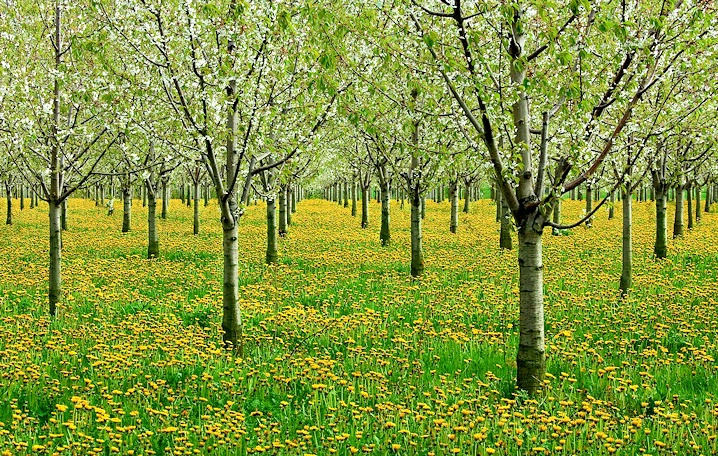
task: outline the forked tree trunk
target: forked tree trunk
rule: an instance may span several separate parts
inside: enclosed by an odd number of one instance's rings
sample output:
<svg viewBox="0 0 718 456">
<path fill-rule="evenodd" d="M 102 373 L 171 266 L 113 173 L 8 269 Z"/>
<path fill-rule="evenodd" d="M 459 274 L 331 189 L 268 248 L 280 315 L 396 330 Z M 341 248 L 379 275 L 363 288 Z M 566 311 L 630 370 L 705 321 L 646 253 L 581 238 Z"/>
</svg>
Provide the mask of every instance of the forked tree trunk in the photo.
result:
<svg viewBox="0 0 718 456">
<path fill-rule="evenodd" d="M 156 210 L 157 202 L 154 190 L 148 187 L 146 192 L 147 196 L 148 218 L 148 251 L 147 258 L 150 259 L 159 257 L 159 241 L 156 222 L 157 221 Z"/>
<path fill-rule="evenodd" d="M 543 281 L 542 246 L 542 232 L 536 231 L 534 227 L 542 227 L 542 220 L 536 219 L 540 216 L 535 211 L 518 227 L 519 247 L 518 257 L 519 267 L 520 313 L 520 335 L 517 359 L 517 383 L 519 388 L 532 393 L 542 388 L 546 370 L 544 334 Z"/>
<path fill-rule="evenodd" d="M 677 238 L 683 235 L 684 229 L 684 192 L 682 186 L 677 186 L 675 192 L 675 213 L 673 231 L 673 238 Z"/>
<path fill-rule="evenodd" d="M 622 217 L 622 273 L 620 279 L 619 289 L 624 297 L 632 286 L 632 196 L 630 191 L 630 187 L 626 186 L 628 190 L 623 191 L 622 208 L 623 212 Z"/>
<path fill-rule="evenodd" d="M 200 186 L 199 181 L 195 181 L 197 182 L 193 182 L 193 234 L 198 235 L 200 231 L 200 219 L 199 215 L 200 193 Z"/>
<path fill-rule="evenodd" d="M 278 259 L 277 246 L 277 237 L 276 214 L 276 204 L 275 199 L 272 195 L 267 198 L 266 216 L 267 226 L 267 239 L 266 262 L 268 264 L 277 263 Z"/>
<path fill-rule="evenodd" d="M 279 222 L 278 233 L 280 237 L 284 237 L 287 232 L 287 208 L 286 191 L 286 187 L 280 186 L 278 195 L 279 197 Z"/>
<path fill-rule="evenodd" d="M 450 233 L 456 233 L 458 228 L 458 195 L 457 186 L 456 182 L 450 181 L 449 184 L 449 194 L 451 211 L 450 212 Z"/>
<path fill-rule="evenodd" d="M 666 258 L 667 254 L 667 211 L 666 192 L 664 187 L 661 184 L 657 184 L 661 187 L 655 189 L 656 217 L 656 235 L 654 247 L 654 256 L 659 259 Z"/>
<path fill-rule="evenodd" d="M 61 298 L 61 250 L 62 248 L 60 215 L 62 202 L 50 199 L 49 204 L 49 228 L 50 232 L 49 253 L 50 257 L 49 278 L 49 312 L 51 317 L 55 317 L 57 313 L 57 307 Z"/>
<path fill-rule="evenodd" d="M 362 199 L 361 218 L 361 228 L 368 228 L 368 217 L 369 195 L 369 186 L 366 187 L 362 187 L 361 192 Z"/>
<path fill-rule="evenodd" d="M 390 227 L 390 200 L 389 185 L 387 180 L 380 181 L 381 210 L 381 217 L 380 240 L 382 246 L 388 246 L 391 240 Z"/>
<path fill-rule="evenodd" d="M 131 188 L 128 184 L 128 186 L 122 188 L 123 204 L 123 215 L 122 232 L 125 233 L 131 231 L 131 209 L 132 197 Z"/>
</svg>

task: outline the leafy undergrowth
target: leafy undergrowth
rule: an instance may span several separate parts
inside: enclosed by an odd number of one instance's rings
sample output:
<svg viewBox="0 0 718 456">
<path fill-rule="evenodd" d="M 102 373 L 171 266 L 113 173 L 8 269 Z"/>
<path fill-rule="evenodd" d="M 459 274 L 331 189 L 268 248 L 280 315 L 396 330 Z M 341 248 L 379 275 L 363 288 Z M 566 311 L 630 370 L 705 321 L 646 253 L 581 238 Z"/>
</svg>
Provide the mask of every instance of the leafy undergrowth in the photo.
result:
<svg viewBox="0 0 718 456">
<path fill-rule="evenodd" d="M 613 221 L 601 210 L 591 229 L 577 228 L 563 236 L 544 235 L 548 377 L 544 393 L 531 399 L 514 390 L 518 325 L 517 253 L 499 251 L 493 204 L 485 200 L 473 203 L 471 214 L 461 214 L 459 234 L 449 234 L 449 204 L 428 202 L 425 224 L 426 276 L 417 282 L 408 277 L 409 207 L 393 202 L 391 247 L 378 246 L 379 205 L 371 202 L 370 229 L 361 230 L 348 210 L 328 201 L 306 200 L 299 205 L 288 236 L 280 240 L 280 265 L 263 266 L 265 229 L 262 205 L 250 206 L 240 228 L 240 284 L 246 344 L 244 360 L 221 349 L 221 238 L 216 204 L 202 209 L 202 235 L 192 236 L 191 210 L 172 200 L 169 219 L 159 221 L 161 259 L 145 261 L 146 211 L 135 200 L 132 232 L 122 235 L 120 214 L 110 217 L 89 201 L 71 200 L 63 255 L 64 303 L 56 320 L 46 318 L 47 216 L 44 207 L 16 212 L 14 225 L 0 227 L 0 454 L 320 454 L 716 454 L 718 450 L 718 334 L 717 323 L 718 217 L 710 213 L 683 238 L 671 242 L 668 261 L 652 260 L 653 209 L 650 203 L 635 203 L 634 292 L 622 301 L 616 291 L 620 266 L 620 206 Z M 567 219 L 578 217 L 584 203 L 567 201 L 562 205 Z"/>
</svg>

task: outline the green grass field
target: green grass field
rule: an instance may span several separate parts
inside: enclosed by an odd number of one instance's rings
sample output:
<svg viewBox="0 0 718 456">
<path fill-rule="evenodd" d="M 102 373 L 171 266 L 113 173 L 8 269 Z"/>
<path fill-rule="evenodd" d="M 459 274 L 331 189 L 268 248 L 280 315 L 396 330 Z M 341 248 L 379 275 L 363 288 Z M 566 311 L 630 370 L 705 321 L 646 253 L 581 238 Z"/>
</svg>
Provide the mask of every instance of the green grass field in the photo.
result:
<svg viewBox="0 0 718 456">
<path fill-rule="evenodd" d="M 634 204 L 634 291 L 623 301 L 616 292 L 620 270 L 620 206 L 613 221 L 600 211 L 592 229 L 576 228 L 566 236 L 544 235 L 544 260 L 548 379 L 543 393 L 531 399 L 515 391 L 515 357 L 518 335 L 517 252 L 499 252 L 495 207 L 486 199 L 473 204 L 471 214 L 460 214 L 459 234 L 449 234 L 449 203 L 428 202 L 424 237 L 427 272 L 419 282 L 409 278 L 409 207 L 392 201 L 392 246 L 383 249 L 378 242 L 379 204 L 371 202 L 370 229 L 362 230 L 346 208 L 321 200 L 301 201 L 287 237 L 280 240 L 280 265 L 264 266 L 265 235 L 264 206 L 250 206 L 240 226 L 240 286 L 246 341 L 245 359 L 238 359 L 221 347 L 221 235 L 216 204 L 202 209 L 202 233 L 192 236 L 191 210 L 173 200 L 168 220 L 159 220 L 161 259 L 146 261 L 146 213 L 135 200 L 133 232 L 120 234 L 121 213 L 110 217 L 90 201 L 70 200 L 69 229 L 63 236 L 63 304 L 55 321 L 46 317 L 47 215 L 44 207 L 16 212 L 14 226 L 0 226 L 0 454 L 124 454 L 128 455 L 251 454 L 471 454 L 653 454 L 718 454 L 718 215 L 709 214 L 683 238 L 671 242 L 667 261 L 652 260 L 653 225 L 652 203 Z M 566 219 L 580 215 L 584 202 L 564 202 Z"/>
</svg>

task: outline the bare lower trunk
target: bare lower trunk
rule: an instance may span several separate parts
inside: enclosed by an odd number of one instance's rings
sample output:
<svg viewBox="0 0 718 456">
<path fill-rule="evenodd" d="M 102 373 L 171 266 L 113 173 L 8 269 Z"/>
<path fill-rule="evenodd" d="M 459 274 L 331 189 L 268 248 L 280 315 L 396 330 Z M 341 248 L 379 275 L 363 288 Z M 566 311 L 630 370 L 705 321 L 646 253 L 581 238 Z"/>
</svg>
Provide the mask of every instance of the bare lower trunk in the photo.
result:
<svg viewBox="0 0 718 456">
<path fill-rule="evenodd" d="M 49 312 L 51 317 L 55 317 L 57 313 L 57 306 L 61 298 L 61 255 L 62 243 L 61 239 L 60 208 L 62 203 L 54 200 L 49 200 L 49 221 L 50 237 L 49 252 L 50 256 L 49 277 Z"/>
<path fill-rule="evenodd" d="M 622 295 L 626 295 L 632 286 L 632 196 L 629 190 L 623 192 L 622 207 L 623 211 L 622 220 L 622 273 L 620 279 L 619 289 Z"/>
<path fill-rule="evenodd" d="M 344 182 L 343 187 L 343 197 L 344 201 L 343 205 L 346 209 L 347 208 L 349 207 L 348 194 L 348 183 L 346 182 Z"/>
<path fill-rule="evenodd" d="M 296 206 L 298 198 L 297 192 L 298 194 L 299 190 L 296 188 L 292 187 L 291 189 L 290 187 L 290 194 L 291 208 L 290 213 L 292 214 L 296 213 Z"/>
<path fill-rule="evenodd" d="M 222 224 L 223 228 L 223 315 L 222 320 L 223 340 L 226 345 L 235 349 L 241 356 L 242 350 L 242 334 L 243 330 L 239 303 L 238 270 L 238 232 L 237 223 L 234 223 L 230 220 L 223 218 Z"/>
<path fill-rule="evenodd" d="M 162 199 L 161 218 L 166 220 L 168 213 L 169 196 L 168 191 L 167 184 L 166 182 L 162 182 Z"/>
<path fill-rule="evenodd" d="M 695 190 L 695 220 L 697 224 L 701 219 L 701 187 L 697 186 Z"/>
<path fill-rule="evenodd" d="M 23 185 L 19 187 L 19 199 L 20 197 L 19 203 L 20 201 L 20 206 L 19 206 L 21 211 L 24 210 L 25 204 L 24 200 L 25 194 L 25 186 Z"/>
<path fill-rule="evenodd" d="M 555 203 L 553 207 L 552 216 L 552 222 L 555 224 L 561 224 L 561 211 L 562 199 L 558 198 Z M 558 235 L 559 233 L 558 228 L 552 228 L 552 235 Z"/>
<path fill-rule="evenodd" d="M 287 186 L 286 193 L 287 191 L 286 202 L 286 222 L 288 227 L 292 225 L 292 215 L 295 211 L 294 206 L 294 188 L 291 186 Z"/>
<path fill-rule="evenodd" d="M 465 213 L 469 213 L 470 211 L 470 204 L 471 186 L 467 183 L 465 187 L 464 203 L 463 212 Z"/>
<path fill-rule="evenodd" d="M 688 223 L 687 227 L 689 230 L 694 228 L 693 209 L 693 204 L 692 189 L 690 186 L 686 188 L 686 198 L 687 196 L 686 204 L 688 209 L 687 211 L 688 219 Z"/>
<path fill-rule="evenodd" d="M 505 199 L 501 198 L 500 206 L 502 211 L 500 229 L 500 248 L 507 250 L 512 250 L 512 239 L 510 231 L 511 225 L 511 214 L 507 203 Z"/>
<path fill-rule="evenodd" d="M 12 215 L 12 194 L 11 190 L 9 186 L 6 186 L 6 203 L 7 201 L 6 223 L 7 225 L 11 225 L 13 224 Z"/>
<path fill-rule="evenodd" d="M 496 205 L 496 222 L 500 222 L 501 220 L 501 215 L 502 211 L 501 206 L 501 202 L 503 198 L 501 192 L 496 192 L 496 199 L 495 197 Z"/>
<path fill-rule="evenodd" d="M 61 204 L 60 219 L 60 224 L 62 232 L 67 230 L 67 214 L 68 200 L 66 199 L 65 198 Z"/>
<path fill-rule="evenodd" d="M 421 200 L 419 192 L 412 189 L 410 192 L 411 214 L 411 275 L 414 277 L 418 277 L 422 275 L 424 271 L 424 263 L 422 239 Z"/>
<path fill-rule="evenodd" d="M 422 220 L 425 218 L 426 208 L 426 196 L 424 195 L 422 195 L 421 200 L 421 218 Z"/>
<path fill-rule="evenodd" d="M 710 185 L 706 185 L 706 197 L 705 201 L 704 212 L 708 213 L 710 211 L 710 207 L 714 195 L 713 194 L 712 189 Z"/>
<path fill-rule="evenodd" d="M 385 181 L 380 183 L 381 203 L 381 217 L 380 240 L 382 246 L 388 246 L 391 240 L 390 227 L 390 195 L 388 182 Z"/>
<path fill-rule="evenodd" d="M 588 214 L 592 211 L 593 205 L 593 194 L 592 189 L 590 185 L 587 185 L 586 190 L 586 202 L 585 213 Z M 592 225 L 592 217 L 590 217 L 586 220 L 585 225 L 587 227 L 591 227 Z"/>
<path fill-rule="evenodd" d="M 148 251 L 147 258 L 150 259 L 159 257 L 159 242 L 156 223 L 156 211 L 157 201 L 153 191 L 147 189 L 148 209 Z"/>
<path fill-rule="evenodd" d="M 357 199 L 356 190 L 357 190 L 355 181 L 353 182 L 351 186 L 351 214 L 354 218 L 357 214 Z"/>
<path fill-rule="evenodd" d="M 274 197 L 270 196 L 267 200 L 266 216 L 267 226 L 267 239 L 266 262 L 268 264 L 277 263 L 278 259 L 277 247 L 276 204 Z"/>
<path fill-rule="evenodd" d="M 457 186 L 455 182 L 450 182 L 449 187 L 449 194 L 451 211 L 450 214 L 450 233 L 456 233 L 458 228 L 458 195 Z"/>
<path fill-rule="evenodd" d="M 200 229 L 199 207 L 200 199 L 200 187 L 199 182 L 195 182 L 193 189 L 193 234 L 198 236 Z"/>
<path fill-rule="evenodd" d="M 677 187 L 675 195 L 675 214 L 673 230 L 673 238 L 679 237 L 683 235 L 684 227 L 684 193 L 682 187 Z"/>
<path fill-rule="evenodd" d="M 613 190 L 610 194 L 610 202 L 609 206 L 608 219 L 611 220 L 614 218 L 615 214 L 614 206 L 615 200 L 615 193 Z"/>
<path fill-rule="evenodd" d="M 278 196 L 279 210 L 279 222 L 278 233 L 280 237 L 284 237 L 287 232 L 287 212 L 286 187 L 280 187 Z"/>
<path fill-rule="evenodd" d="M 131 231 L 131 210 L 132 196 L 131 189 L 128 185 L 128 187 L 122 188 L 123 202 L 123 218 L 122 231 L 123 233 Z"/>
<path fill-rule="evenodd" d="M 542 233 L 535 230 L 534 227 L 543 225 L 540 220 L 534 220 L 539 216 L 535 213 L 529 216 L 518 230 L 519 244 L 518 260 L 519 264 L 520 312 L 520 337 L 517 358 L 517 383 L 519 388 L 533 394 L 542 387 L 546 369 L 545 356 L 544 326 L 543 285 L 542 243 Z"/>
<path fill-rule="evenodd" d="M 654 253 L 655 257 L 661 259 L 667 257 L 667 210 L 666 195 L 664 189 L 656 189 L 655 195 L 656 211 L 656 237 L 654 247 Z"/>
<path fill-rule="evenodd" d="M 362 198 L 361 219 L 361 228 L 368 228 L 368 217 L 369 195 L 369 189 L 367 186 L 366 188 L 362 187 L 361 194 Z"/>
</svg>

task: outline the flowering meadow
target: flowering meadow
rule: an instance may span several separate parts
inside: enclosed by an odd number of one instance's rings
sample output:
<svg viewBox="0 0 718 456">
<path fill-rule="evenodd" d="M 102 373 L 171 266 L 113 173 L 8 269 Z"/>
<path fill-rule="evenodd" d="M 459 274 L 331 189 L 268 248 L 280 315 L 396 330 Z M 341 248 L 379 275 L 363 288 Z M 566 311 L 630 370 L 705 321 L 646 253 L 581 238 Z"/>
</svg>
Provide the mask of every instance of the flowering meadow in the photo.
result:
<svg viewBox="0 0 718 456">
<path fill-rule="evenodd" d="M 548 374 L 542 393 L 529 398 L 515 388 L 518 335 L 518 284 L 516 251 L 500 251 L 494 205 L 488 200 L 475 201 L 469 214 L 460 213 L 458 234 L 449 234 L 449 203 L 427 202 L 424 237 L 427 273 L 416 281 L 409 274 L 409 206 L 392 200 L 392 245 L 381 248 L 378 238 L 379 204 L 370 202 L 370 228 L 362 229 L 348 210 L 326 200 L 303 200 L 298 206 L 287 235 L 279 240 L 279 265 L 264 265 L 266 227 L 263 204 L 249 206 L 239 226 L 240 296 L 246 343 L 242 358 L 223 348 L 221 333 L 222 277 L 221 227 L 216 202 L 202 209 L 201 234 L 192 236 L 192 211 L 173 199 L 167 220 L 158 220 L 160 258 L 146 260 L 147 212 L 134 200 L 132 232 L 120 233 L 121 218 L 84 199 L 69 201 L 68 229 L 63 235 L 63 299 L 56 319 L 47 317 L 47 212 L 44 205 L 16 212 L 14 226 L 0 226 L 0 454 L 134 455 L 251 454 L 294 455 L 368 454 L 465 455 L 603 454 L 718 455 L 718 215 L 709 213 L 683 237 L 670 242 L 667 260 L 652 259 L 655 207 L 650 203 L 634 203 L 634 284 L 631 293 L 622 299 L 617 289 L 621 266 L 621 207 L 612 221 L 600 210 L 591 228 L 579 227 L 561 236 L 543 236 Z M 585 203 L 564 201 L 564 218 L 577 219 Z"/>
</svg>

